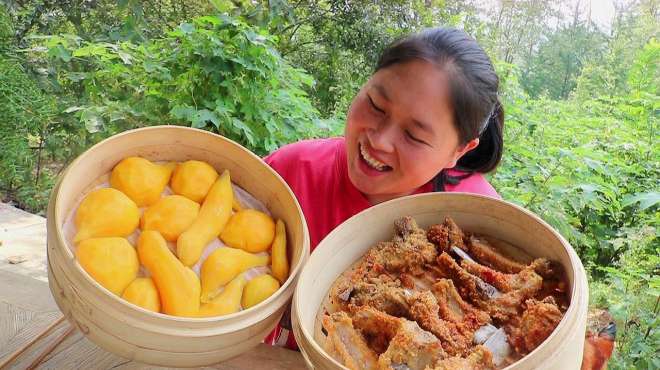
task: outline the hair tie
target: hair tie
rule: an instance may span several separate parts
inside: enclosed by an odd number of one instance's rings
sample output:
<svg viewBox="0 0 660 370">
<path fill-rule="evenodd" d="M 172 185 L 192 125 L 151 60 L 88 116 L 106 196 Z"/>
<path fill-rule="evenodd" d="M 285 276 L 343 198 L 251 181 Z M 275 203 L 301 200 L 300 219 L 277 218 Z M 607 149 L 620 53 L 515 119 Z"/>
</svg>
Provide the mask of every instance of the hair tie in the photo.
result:
<svg viewBox="0 0 660 370">
<path fill-rule="evenodd" d="M 488 127 L 490 120 L 497 109 L 499 104 L 500 104 L 499 101 L 496 101 L 491 109 L 484 122 L 483 122 L 479 132 L 479 136 L 480 136 L 485 132 Z"/>
</svg>

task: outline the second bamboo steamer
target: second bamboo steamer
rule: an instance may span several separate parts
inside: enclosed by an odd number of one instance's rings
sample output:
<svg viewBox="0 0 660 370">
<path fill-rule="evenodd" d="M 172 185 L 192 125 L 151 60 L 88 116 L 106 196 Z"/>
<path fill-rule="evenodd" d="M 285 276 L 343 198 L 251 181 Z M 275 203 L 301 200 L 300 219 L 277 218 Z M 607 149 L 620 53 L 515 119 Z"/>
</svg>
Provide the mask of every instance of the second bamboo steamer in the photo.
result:
<svg viewBox="0 0 660 370">
<path fill-rule="evenodd" d="M 296 339 L 310 369 L 347 369 L 326 352 L 316 338 L 320 335 L 319 310 L 333 282 L 368 250 L 378 242 L 391 239 L 394 221 L 405 216 L 412 216 L 421 227 L 425 228 L 443 221 L 446 216 L 450 217 L 463 229 L 477 234 L 491 236 L 521 249 L 524 253 L 533 257 L 545 257 L 559 262 L 564 268 L 568 282 L 570 304 L 557 328 L 541 345 L 520 360 L 504 369 L 509 370 L 556 369 L 579 369 L 581 364 L 588 305 L 588 290 L 586 274 L 579 258 L 568 242 L 553 228 L 531 212 L 508 202 L 478 195 L 463 193 L 430 193 L 404 197 L 389 201 L 370 208 L 352 217 L 333 230 L 318 246 L 301 272 L 293 303 L 293 328 Z"/>
</svg>

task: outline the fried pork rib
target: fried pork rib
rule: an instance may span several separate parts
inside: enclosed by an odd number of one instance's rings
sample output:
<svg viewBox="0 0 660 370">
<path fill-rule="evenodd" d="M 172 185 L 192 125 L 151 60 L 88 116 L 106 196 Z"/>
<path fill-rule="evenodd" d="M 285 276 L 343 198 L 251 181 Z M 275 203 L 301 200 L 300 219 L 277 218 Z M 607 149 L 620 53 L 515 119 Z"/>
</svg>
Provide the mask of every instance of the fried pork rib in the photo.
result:
<svg viewBox="0 0 660 370">
<path fill-rule="evenodd" d="M 526 354 L 530 352 L 540 345 L 554 330 L 562 319 L 562 314 L 553 297 L 550 296 L 540 301 L 533 299 L 528 299 L 525 303 L 526 307 L 520 320 L 519 326 L 509 327 L 509 340 L 519 354 Z"/>
<path fill-rule="evenodd" d="M 410 370 L 469 369 L 492 369 L 503 366 L 530 352 L 544 341 L 558 324 L 567 305 L 560 266 L 539 258 L 526 265 L 502 255 L 486 241 L 465 233 L 449 218 L 425 232 L 410 216 L 395 221 L 395 234 L 392 240 L 377 243 L 354 266 L 339 277 L 331 288 L 326 310 L 333 313 L 323 317 L 322 323 L 327 333 L 326 350 L 350 368 Z"/>
<path fill-rule="evenodd" d="M 526 267 L 525 265 L 506 257 L 498 252 L 486 242 L 479 239 L 473 236 L 466 235 L 450 218 L 446 218 L 443 224 L 434 225 L 430 227 L 427 233 L 428 240 L 438 246 L 442 252 L 449 252 L 452 247 L 456 247 L 466 252 L 471 256 L 483 264 L 487 266 L 505 273 L 518 273 Z"/>
<path fill-rule="evenodd" d="M 491 322 L 490 316 L 485 312 L 476 308 L 462 299 L 455 287 L 452 280 L 448 279 L 441 279 L 433 285 L 431 290 L 437 301 L 439 308 L 439 315 L 445 320 L 466 326 L 471 330 L 475 330 L 484 325 Z"/>
<path fill-rule="evenodd" d="M 351 369 L 364 369 L 369 370 L 374 369 L 378 369 L 378 355 L 372 350 L 368 346 L 361 334 L 355 330 L 352 320 L 347 313 L 340 311 L 332 314 L 323 318 L 323 325 L 328 333 L 326 345 L 329 352 L 336 353 L 345 366 Z"/>
<path fill-rule="evenodd" d="M 465 235 L 461 229 L 457 226 L 451 218 L 446 218 L 443 224 L 434 225 L 430 227 L 427 233 L 427 239 L 438 246 L 442 252 L 448 252 L 453 247 L 457 247 L 468 252 L 465 242 Z"/>
<path fill-rule="evenodd" d="M 481 309 L 485 311 L 495 320 L 501 322 L 505 322 L 510 318 L 518 315 L 519 309 L 525 300 L 534 296 L 542 287 L 542 278 L 531 269 L 520 271 L 523 276 L 519 276 L 520 284 L 516 285 L 517 289 L 513 289 L 507 292 L 502 293 L 497 290 L 493 291 L 493 286 L 487 283 L 479 277 L 471 274 L 465 269 L 460 266 L 446 253 L 442 253 L 438 258 L 438 263 L 443 270 L 447 272 L 449 278 L 453 280 L 462 296 L 468 297 L 471 302 Z"/>
<path fill-rule="evenodd" d="M 417 293 L 410 297 L 410 318 L 414 320 L 424 329 L 434 334 L 441 342 L 445 351 L 451 355 L 463 355 L 467 353 L 471 347 L 474 331 L 478 328 L 471 325 L 465 325 L 444 320 L 439 317 L 439 307 L 438 302 L 432 292 L 425 292 Z"/>
<path fill-rule="evenodd" d="M 427 370 L 488 370 L 495 369 L 492 360 L 492 356 L 489 350 L 483 346 L 477 346 L 469 356 L 465 358 L 459 357 L 452 357 L 441 360 L 432 368 L 427 368 Z"/>
<path fill-rule="evenodd" d="M 373 308 L 367 306 L 354 309 L 353 318 L 354 325 L 367 337 L 368 341 L 379 343 L 385 350 L 380 356 L 378 362 L 380 369 L 400 369 L 423 370 L 428 366 L 433 366 L 437 361 L 446 357 L 440 342 L 433 334 L 420 328 L 416 322 L 388 315 Z"/>
<path fill-rule="evenodd" d="M 456 290 L 451 280 L 442 279 L 432 286 L 431 290 L 419 292 L 401 287 L 398 280 L 379 284 L 371 283 L 358 283 L 351 294 L 350 305 L 358 307 L 372 307 L 387 314 L 416 321 L 422 328 L 434 334 L 442 343 L 444 349 L 451 355 L 461 355 L 466 354 L 471 346 L 474 333 L 477 329 L 490 321 L 490 317 L 484 312 L 473 307 L 462 299 Z"/>
<path fill-rule="evenodd" d="M 387 279 L 379 279 L 373 278 L 366 282 L 358 282 L 354 287 L 350 295 L 350 304 L 357 306 L 370 306 L 390 315 L 398 317 L 409 317 L 409 313 L 410 307 L 406 296 L 412 294 L 412 292 L 401 287 L 401 284 L 399 280 L 388 281 Z"/>
<path fill-rule="evenodd" d="M 542 270 L 548 268 L 549 264 L 547 260 L 540 258 L 535 260 L 529 265 L 516 274 L 506 274 L 480 264 L 465 259 L 461 261 L 461 266 L 469 273 L 478 277 L 487 283 L 493 286 L 502 292 L 510 292 L 515 290 L 524 289 L 529 283 L 532 280 L 536 281 L 541 279 L 536 270 Z"/>
<path fill-rule="evenodd" d="M 437 279 L 433 274 L 429 275 L 425 265 L 434 263 L 437 256 L 437 251 L 435 246 L 427 240 L 425 231 L 419 227 L 413 218 L 405 217 L 395 222 L 395 235 L 392 241 L 380 242 L 368 251 L 362 259 L 351 269 L 340 276 L 331 288 L 330 301 L 331 307 L 336 310 L 345 310 L 350 298 L 354 295 L 354 291 L 362 289 L 370 291 L 376 288 L 369 285 L 391 282 L 395 280 L 402 282 L 393 276 L 409 277 L 405 281 L 410 288 L 417 287 L 428 287 Z M 387 310 L 388 313 L 395 314 L 392 310 Z"/>
<path fill-rule="evenodd" d="M 422 329 L 416 322 L 388 315 L 371 307 L 367 306 L 353 309 L 352 319 L 346 312 L 340 312 L 324 317 L 323 324 L 328 333 L 327 345 L 331 351 L 338 353 L 345 366 L 350 369 L 417 370 L 463 369 L 467 370 L 494 369 L 490 352 L 484 346 L 478 346 L 465 358 L 458 356 L 448 357 L 440 341 L 431 333 Z M 380 355 L 369 347 L 368 343 L 373 347 L 380 347 L 382 351 Z"/>
<path fill-rule="evenodd" d="M 410 273 L 413 275 L 419 275 L 423 273 L 423 266 L 433 262 L 437 256 L 437 251 L 434 245 L 427 240 L 426 236 L 426 232 L 420 228 L 412 217 L 405 217 L 395 221 L 395 236 L 391 242 L 379 243 L 376 248 L 372 249 L 369 254 L 370 260 L 374 263 L 383 266 L 389 273 Z"/>
<path fill-rule="evenodd" d="M 405 273 L 399 274 L 399 279 L 401 280 L 402 286 L 406 288 L 418 291 L 423 291 L 430 290 L 433 285 L 440 279 L 446 275 L 434 264 L 432 265 L 425 265 L 421 274 L 415 275 Z"/>
<path fill-rule="evenodd" d="M 498 252 L 486 242 L 473 236 L 470 236 L 467 243 L 467 251 L 473 258 L 490 267 L 504 273 L 518 273 L 526 267 L 525 265 L 506 257 Z"/>
</svg>

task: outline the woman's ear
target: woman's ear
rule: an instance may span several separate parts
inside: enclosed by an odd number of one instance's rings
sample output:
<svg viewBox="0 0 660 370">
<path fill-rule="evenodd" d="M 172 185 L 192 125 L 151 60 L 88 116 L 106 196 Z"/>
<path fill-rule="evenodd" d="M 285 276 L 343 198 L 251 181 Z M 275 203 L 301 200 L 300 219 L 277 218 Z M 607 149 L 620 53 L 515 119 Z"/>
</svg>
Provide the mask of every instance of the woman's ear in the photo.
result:
<svg viewBox="0 0 660 370">
<path fill-rule="evenodd" d="M 470 141 L 461 148 L 457 149 L 454 154 L 454 157 L 447 167 L 447 168 L 451 168 L 455 167 L 459 159 L 468 152 L 476 148 L 479 144 L 479 138 L 476 138 Z"/>
</svg>

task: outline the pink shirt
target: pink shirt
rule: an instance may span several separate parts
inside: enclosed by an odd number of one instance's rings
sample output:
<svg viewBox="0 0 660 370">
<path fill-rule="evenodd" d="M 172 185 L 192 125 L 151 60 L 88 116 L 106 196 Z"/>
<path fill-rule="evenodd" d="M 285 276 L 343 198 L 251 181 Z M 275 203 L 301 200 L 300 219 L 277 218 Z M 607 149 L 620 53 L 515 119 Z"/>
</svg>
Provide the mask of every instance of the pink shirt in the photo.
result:
<svg viewBox="0 0 660 370">
<path fill-rule="evenodd" d="M 345 220 L 371 206 L 368 199 L 351 183 L 348 172 L 344 137 L 301 141 L 287 145 L 268 155 L 264 160 L 283 177 L 292 190 L 300 204 L 308 226 L 311 243 L 310 247 L 312 252 L 324 237 Z M 500 198 L 494 189 L 481 174 L 472 174 L 455 185 L 445 184 L 445 191 L 454 192 L 468 192 Z M 298 349 L 291 329 L 278 325 L 263 341 L 268 344 L 284 346 L 291 349 Z M 433 192 L 433 183 L 427 183 L 414 193 Z M 461 176 L 464 172 L 449 170 L 449 176 Z M 291 321 L 285 317 L 282 322 Z M 291 311 L 287 310 L 285 316 Z"/>
<path fill-rule="evenodd" d="M 282 176 L 291 188 L 300 204 L 308 225 L 312 251 L 326 235 L 345 220 L 371 206 L 367 198 L 351 183 L 348 172 L 344 137 L 302 141 L 284 146 L 266 157 L 265 161 Z M 486 195 L 499 198 L 498 194 L 482 175 L 477 173 L 469 176 L 455 185 L 445 184 L 445 192 L 466 192 Z M 414 193 L 433 192 L 433 183 L 427 183 Z M 449 170 L 448 175 L 459 176 L 464 172 Z"/>
</svg>

